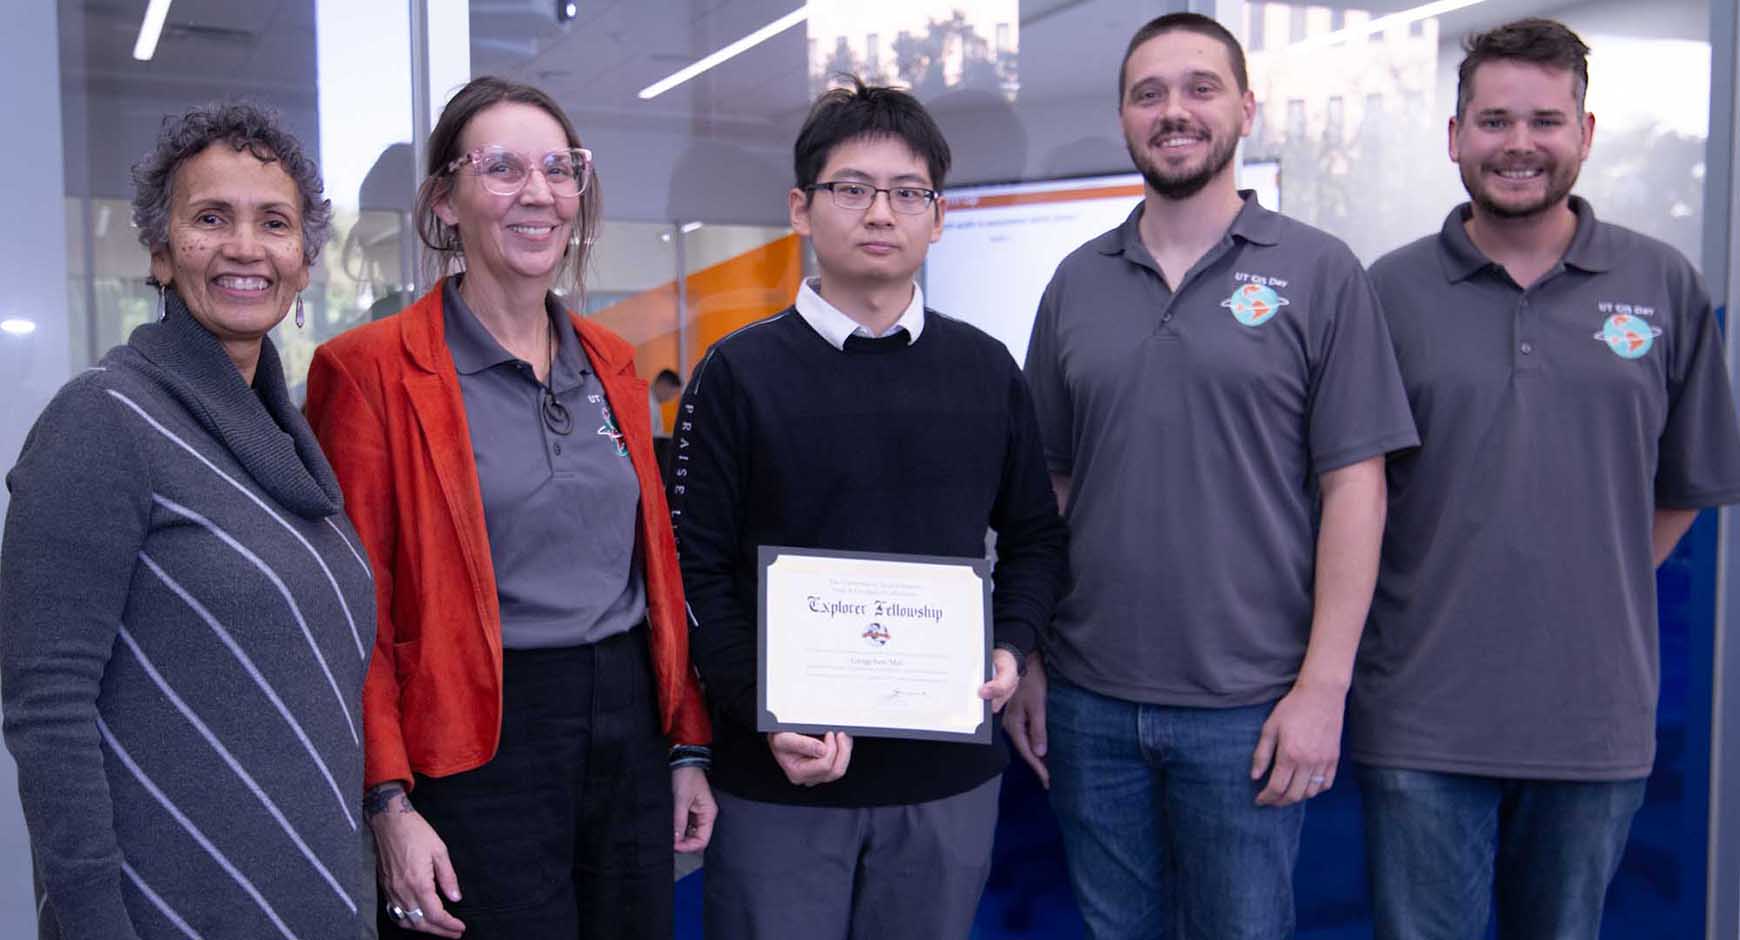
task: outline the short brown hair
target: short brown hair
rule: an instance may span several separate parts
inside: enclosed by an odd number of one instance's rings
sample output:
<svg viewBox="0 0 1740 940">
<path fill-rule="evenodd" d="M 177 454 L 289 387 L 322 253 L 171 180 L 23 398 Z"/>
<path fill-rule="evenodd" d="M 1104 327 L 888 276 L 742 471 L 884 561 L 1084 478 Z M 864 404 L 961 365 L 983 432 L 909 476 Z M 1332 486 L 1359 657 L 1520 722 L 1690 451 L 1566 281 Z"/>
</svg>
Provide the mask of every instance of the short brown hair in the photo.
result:
<svg viewBox="0 0 1740 940">
<path fill-rule="evenodd" d="M 1475 72 L 1480 65 L 1494 61 L 1519 61 L 1551 69 L 1569 71 L 1574 77 L 1574 93 L 1580 113 L 1584 108 L 1588 79 L 1587 57 L 1590 49 L 1573 31 L 1558 21 L 1542 18 L 1525 18 L 1504 24 L 1486 32 L 1471 34 L 1463 40 L 1465 56 L 1458 68 L 1456 116 L 1462 118 L 1474 94 L 1473 81 Z"/>
<path fill-rule="evenodd" d="M 1249 79 L 1244 52 L 1237 38 L 1224 26 L 1212 18 L 1201 14 L 1183 12 L 1163 15 L 1143 25 L 1130 40 L 1119 67 L 1118 84 L 1119 107 L 1122 108 L 1126 88 L 1128 63 L 1137 49 L 1146 42 L 1162 34 L 1177 31 L 1194 32 L 1220 42 L 1226 49 L 1238 89 L 1242 95 L 1249 90 Z"/>
<path fill-rule="evenodd" d="M 463 257 L 464 248 L 457 228 L 442 221 L 434 210 L 434 204 L 451 189 L 452 175 L 447 168 L 461 156 L 460 141 L 469 122 L 486 109 L 501 103 L 529 104 L 547 113 L 561 126 L 570 147 L 583 147 L 580 137 L 560 105 L 544 91 L 533 86 L 492 76 L 479 76 L 468 83 L 446 104 L 428 139 L 425 177 L 419 188 L 413 212 L 414 225 L 425 248 L 422 259 L 424 273 L 431 281 L 451 271 L 454 261 Z M 591 179 L 582 195 L 571 244 L 565 254 L 556 282 L 569 284 L 584 297 L 583 269 L 601 220 L 600 186 L 595 165 Z"/>
</svg>

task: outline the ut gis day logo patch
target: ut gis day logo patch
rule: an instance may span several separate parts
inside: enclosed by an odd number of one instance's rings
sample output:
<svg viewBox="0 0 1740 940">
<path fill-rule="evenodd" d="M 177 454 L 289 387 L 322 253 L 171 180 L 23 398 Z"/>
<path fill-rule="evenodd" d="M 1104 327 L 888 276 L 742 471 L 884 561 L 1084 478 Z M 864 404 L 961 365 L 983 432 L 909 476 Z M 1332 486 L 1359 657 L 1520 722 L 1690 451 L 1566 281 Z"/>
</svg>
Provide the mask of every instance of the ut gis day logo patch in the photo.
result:
<svg viewBox="0 0 1740 940">
<path fill-rule="evenodd" d="M 1624 359 L 1637 359 L 1643 357 L 1652 349 L 1655 338 L 1661 335 L 1663 331 L 1643 318 L 1654 314 L 1653 308 L 1604 302 L 1597 304 L 1600 312 L 1608 314 L 1600 331 L 1594 334 L 1594 339 L 1602 342 L 1617 356 Z"/>
<path fill-rule="evenodd" d="M 1245 327 L 1256 327 L 1271 320 L 1289 300 L 1278 293 L 1278 288 L 1286 288 L 1287 282 L 1281 279 L 1265 277 L 1239 272 L 1234 275 L 1234 280 L 1242 282 L 1225 301 L 1221 302 L 1221 306 L 1230 309 L 1235 319 Z"/>
</svg>

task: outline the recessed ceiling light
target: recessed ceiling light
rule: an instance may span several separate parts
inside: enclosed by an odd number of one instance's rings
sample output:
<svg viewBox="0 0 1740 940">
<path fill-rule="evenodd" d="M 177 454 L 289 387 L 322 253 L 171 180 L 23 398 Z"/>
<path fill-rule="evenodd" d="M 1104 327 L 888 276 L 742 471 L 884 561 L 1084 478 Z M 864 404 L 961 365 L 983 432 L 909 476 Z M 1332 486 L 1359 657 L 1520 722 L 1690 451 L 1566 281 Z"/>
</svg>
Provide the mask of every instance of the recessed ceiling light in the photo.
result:
<svg viewBox="0 0 1740 940">
<path fill-rule="evenodd" d="M 143 18 L 139 34 L 132 53 L 134 60 L 147 61 L 153 59 L 172 0 L 150 0 Z"/>
<path fill-rule="evenodd" d="M 809 12 L 807 4 L 795 10 L 641 90 L 637 96 L 643 100 L 649 100 L 713 68 L 807 19 Z"/>
<path fill-rule="evenodd" d="M 37 325 L 33 320 L 22 318 L 8 318 L 0 321 L 0 331 L 13 335 L 20 336 L 29 335 L 37 329 Z"/>
<path fill-rule="evenodd" d="M 1373 18 L 1358 26 L 1354 26 L 1310 37 L 1284 47 L 1289 50 L 1331 45 L 1360 36 L 1373 34 L 1476 5 L 1486 0 L 1435 0 L 1396 13 Z"/>
</svg>

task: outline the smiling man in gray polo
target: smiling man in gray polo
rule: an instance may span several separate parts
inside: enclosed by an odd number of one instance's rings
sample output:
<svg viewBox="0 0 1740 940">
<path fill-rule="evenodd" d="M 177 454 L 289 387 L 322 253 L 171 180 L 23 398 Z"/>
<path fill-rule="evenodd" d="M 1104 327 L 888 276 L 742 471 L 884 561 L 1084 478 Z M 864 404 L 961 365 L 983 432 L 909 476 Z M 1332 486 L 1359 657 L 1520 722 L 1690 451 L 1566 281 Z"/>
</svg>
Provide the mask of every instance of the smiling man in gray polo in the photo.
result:
<svg viewBox="0 0 1740 940">
<path fill-rule="evenodd" d="M 1120 117 L 1130 153 L 1146 181 L 1144 200 L 1124 224 L 1081 247 L 1060 265 L 1039 306 L 1026 367 L 1054 485 L 1067 504 L 1072 587 L 1005 720 L 1015 746 L 1049 784 L 1062 829 L 1070 878 L 1091 938 L 1284 939 L 1293 929 L 1292 875 L 1305 801 L 1334 783 L 1346 691 L 1374 580 L 1384 514 L 1383 456 L 1416 440 L 1382 317 L 1361 266 L 1340 240 L 1268 210 L 1236 189 L 1231 158 L 1255 115 L 1241 48 L 1223 26 L 1197 14 L 1173 14 L 1151 21 L 1133 36 L 1120 71 Z"/>
<path fill-rule="evenodd" d="M 1587 46 L 1560 23 L 1536 19 L 1514 22 L 1468 40 L 1448 142 L 1471 200 L 1451 211 L 1440 232 L 1389 254 L 1372 268 L 1422 439 L 1421 448 L 1389 464 L 1390 510 L 1379 581 L 1360 655 L 1349 715 L 1350 745 L 1363 792 L 1377 940 L 1463 940 L 1485 936 L 1495 891 L 1500 938 L 1591 938 L 1599 934 L 1602 904 L 1653 762 L 1658 673 L 1655 571 L 1701 508 L 1740 501 L 1740 436 L 1711 301 L 1688 261 L 1664 244 L 1602 221 L 1570 190 L 1590 149 L 1595 121 L 1583 106 Z"/>
</svg>

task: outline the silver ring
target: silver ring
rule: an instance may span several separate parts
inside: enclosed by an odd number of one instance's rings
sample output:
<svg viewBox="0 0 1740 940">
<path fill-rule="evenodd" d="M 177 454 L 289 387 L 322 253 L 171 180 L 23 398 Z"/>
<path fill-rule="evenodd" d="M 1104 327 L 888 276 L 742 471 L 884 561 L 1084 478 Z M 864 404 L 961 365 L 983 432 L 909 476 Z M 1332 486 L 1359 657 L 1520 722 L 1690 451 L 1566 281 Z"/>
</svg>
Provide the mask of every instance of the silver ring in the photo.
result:
<svg viewBox="0 0 1740 940">
<path fill-rule="evenodd" d="M 408 912 L 395 902 L 389 901 L 386 906 L 386 910 L 389 916 L 396 920 L 405 920 Z"/>
<path fill-rule="evenodd" d="M 1313 785 L 1321 785 L 1327 782 L 1327 778 L 1322 776 L 1314 776 L 1309 779 L 1309 783 Z"/>
<path fill-rule="evenodd" d="M 418 920 L 424 918 L 424 912 L 419 908 L 414 908 L 404 912 L 407 919 Z"/>
</svg>

